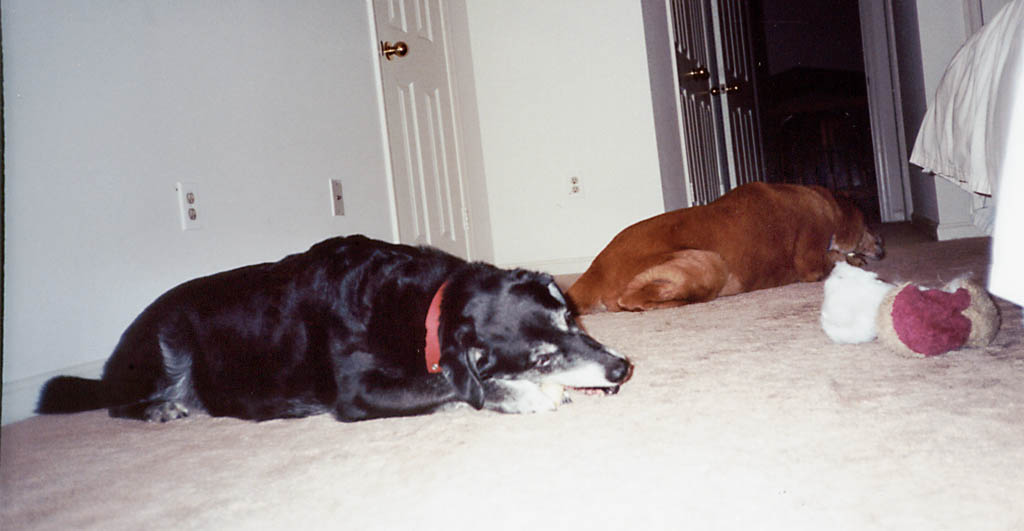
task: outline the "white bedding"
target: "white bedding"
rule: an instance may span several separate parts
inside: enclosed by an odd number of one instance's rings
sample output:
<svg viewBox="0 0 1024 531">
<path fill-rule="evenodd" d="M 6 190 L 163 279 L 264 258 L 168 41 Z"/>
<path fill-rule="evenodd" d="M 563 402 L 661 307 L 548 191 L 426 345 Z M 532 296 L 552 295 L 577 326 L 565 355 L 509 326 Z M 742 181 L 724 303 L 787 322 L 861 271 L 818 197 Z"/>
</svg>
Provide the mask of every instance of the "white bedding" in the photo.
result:
<svg viewBox="0 0 1024 531">
<path fill-rule="evenodd" d="M 996 175 L 1002 160 L 1009 114 L 1008 108 L 1013 96 L 1005 92 L 1022 93 L 1011 84 L 1003 82 L 1007 64 L 1019 60 L 1024 32 L 1024 0 L 1014 0 L 967 40 L 950 62 L 925 115 L 909 161 L 951 181 L 969 191 L 991 197 L 998 186 Z"/>
</svg>

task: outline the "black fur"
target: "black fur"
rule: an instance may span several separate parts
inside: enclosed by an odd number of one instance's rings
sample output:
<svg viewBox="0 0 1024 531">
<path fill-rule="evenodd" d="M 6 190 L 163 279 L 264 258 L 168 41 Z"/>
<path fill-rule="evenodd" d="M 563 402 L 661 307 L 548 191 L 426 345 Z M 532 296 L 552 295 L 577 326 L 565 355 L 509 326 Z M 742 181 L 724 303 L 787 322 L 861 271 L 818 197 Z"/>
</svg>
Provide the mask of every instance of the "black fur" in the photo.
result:
<svg viewBox="0 0 1024 531">
<path fill-rule="evenodd" d="M 555 408 L 539 387 L 544 382 L 613 389 L 629 377 L 632 365 L 578 329 L 571 310 L 549 276 L 521 270 L 502 270 L 482 263 L 469 263 L 435 249 L 390 244 L 358 236 L 330 239 L 275 263 L 248 266 L 183 283 L 158 298 L 128 327 L 107 363 L 101 381 L 62 376 L 50 380 L 41 392 L 38 413 L 65 413 L 108 407 L 112 416 L 167 421 L 196 412 L 258 420 L 329 413 L 344 421 L 427 413 L 452 402 L 513 413 Z M 446 281 L 439 329 L 442 373 L 428 374 L 424 360 L 425 316 L 434 293 Z"/>
</svg>

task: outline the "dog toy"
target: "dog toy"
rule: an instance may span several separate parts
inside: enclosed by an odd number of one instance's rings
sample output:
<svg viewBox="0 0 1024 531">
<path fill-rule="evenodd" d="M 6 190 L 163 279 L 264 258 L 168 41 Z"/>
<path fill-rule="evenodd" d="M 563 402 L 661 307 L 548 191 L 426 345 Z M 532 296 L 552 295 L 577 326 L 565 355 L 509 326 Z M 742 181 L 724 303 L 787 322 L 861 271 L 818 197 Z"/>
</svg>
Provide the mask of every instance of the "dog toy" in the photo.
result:
<svg viewBox="0 0 1024 531">
<path fill-rule="evenodd" d="M 879 306 L 888 293 L 897 286 L 878 279 L 877 275 L 844 262 L 837 262 L 824 284 L 824 300 L 821 311 L 821 325 L 829 338 L 838 343 L 861 343 L 875 340 L 877 336 L 877 314 Z"/>
<path fill-rule="evenodd" d="M 556 408 L 561 405 L 567 403 L 568 399 L 564 386 L 554 383 L 547 382 L 540 384 L 541 391 L 551 399 Z"/>
<path fill-rule="evenodd" d="M 938 289 L 930 289 L 908 283 L 903 283 L 887 295 L 879 307 L 877 324 L 880 342 L 905 356 L 928 357 L 965 347 L 985 346 L 991 343 L 1000 325 L 999 313 L 991 297 L 982 287 L 967 279 L 957 279 Z"/>
<path fill-rule="evenodd" d="M 989 345 L 996 334 L 1000 324 L 1000 316 L 992 298 L 980 285 L 966 278 L 959 278 L 939 288 L 929 288 L 908 282 L 896 285 L 879 280 L 876 274 L 839 262 L 825 284 L 825 298 L 822 308 L 822 327 L 832 340 L 839 343 L 861 343 L 877 339 L 884 345 L 902 355 L 916 357 L 930 357 L 961 348 Z"/>
</svg>

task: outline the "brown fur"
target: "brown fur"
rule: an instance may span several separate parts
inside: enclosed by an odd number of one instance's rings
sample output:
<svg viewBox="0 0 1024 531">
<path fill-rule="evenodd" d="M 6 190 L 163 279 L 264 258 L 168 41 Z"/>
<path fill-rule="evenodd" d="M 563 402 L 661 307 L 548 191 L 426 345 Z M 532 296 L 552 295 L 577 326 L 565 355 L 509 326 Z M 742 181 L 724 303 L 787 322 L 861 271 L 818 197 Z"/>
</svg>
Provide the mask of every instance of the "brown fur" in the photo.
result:
<svg viewBox="0 0 1024 531">
<path fill-rule="evenodd" d="M 566 292 L 583 314 L 600 311 L 645 310 L 708 301 L 717 297 L 792 283 L 818 281 L 829 274 L 835 262 L 843 259 L 862 266 L 865 257 L 880 258 L 883 253 L 881 242 L 866 226 L 863 215 L 856 207 L 844 200 L 838 201 L 823 187 L 780 184 L 750 183 L 734 189 L 711 204 L 672 211 L 637 223 L 621 231 L 597 257 L 588 269 Z"/>
</svg>

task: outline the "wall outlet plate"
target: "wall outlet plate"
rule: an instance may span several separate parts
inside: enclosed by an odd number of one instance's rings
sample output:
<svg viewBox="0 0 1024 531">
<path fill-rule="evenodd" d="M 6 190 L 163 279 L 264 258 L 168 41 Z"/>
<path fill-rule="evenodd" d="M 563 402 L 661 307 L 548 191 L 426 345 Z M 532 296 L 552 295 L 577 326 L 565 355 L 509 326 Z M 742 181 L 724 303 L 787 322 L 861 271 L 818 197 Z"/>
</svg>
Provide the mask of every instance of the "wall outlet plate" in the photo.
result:
<svg viewBox="0 0 1024 531">
<path fill-rule="evenodd" d="M 583 186 L 582 181 L 580 177 L 575 175 L 569 177 L 569 196 L 572 198 L 581 198 L 585 197 L 585 190 Z"/>
<path fill-rule="evenodd" d="M 200 196 L 197 184 L 192 182 L 178 182 L 176 186 L 178 198 L 180 223 L 183 231 L 198 230 L 202 228 L 201 218 L 202 219 L 199 203 Z"/>
<path fill-rule="evenodd" d="M 331 179 L 329 182 L 330 186 L 331 200 L 331 211 L 333 216 L 344 216 L 344 205 L 342 187 L 342 183 L 340 179 Z"/>
</svg>

